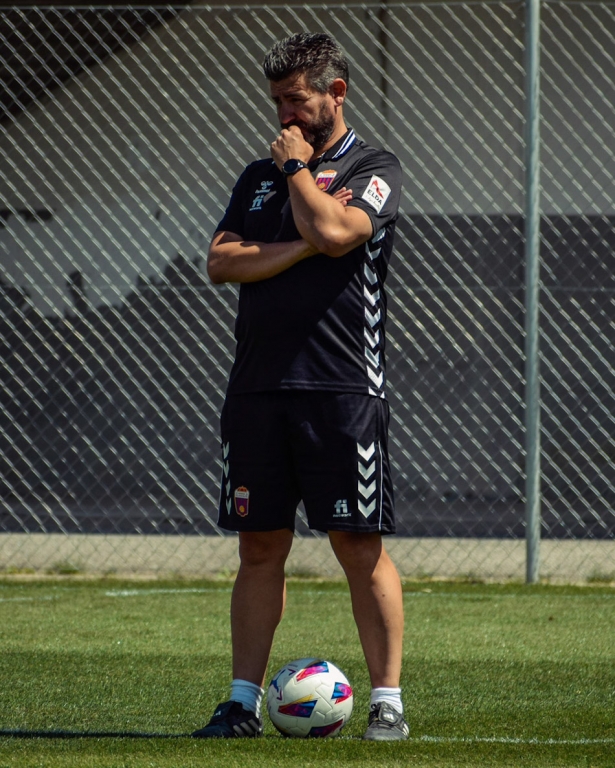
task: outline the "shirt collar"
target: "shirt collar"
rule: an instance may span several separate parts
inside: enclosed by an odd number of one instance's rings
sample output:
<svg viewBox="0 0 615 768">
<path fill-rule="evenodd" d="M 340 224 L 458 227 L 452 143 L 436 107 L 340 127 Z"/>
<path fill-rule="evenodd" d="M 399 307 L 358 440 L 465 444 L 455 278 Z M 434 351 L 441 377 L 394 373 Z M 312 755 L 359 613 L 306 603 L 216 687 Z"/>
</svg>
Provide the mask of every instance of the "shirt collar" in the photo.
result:
<svg viewBox="0 0 615 768">
<path fill-rule="evenodd" d="M 354 129 L 349 129 L 342 137 L 319 158 L 320 162 L 323 162 L 331 160 L 337 160 L 347 153 L 357 140 L 357 139 Z"/>
</svg>

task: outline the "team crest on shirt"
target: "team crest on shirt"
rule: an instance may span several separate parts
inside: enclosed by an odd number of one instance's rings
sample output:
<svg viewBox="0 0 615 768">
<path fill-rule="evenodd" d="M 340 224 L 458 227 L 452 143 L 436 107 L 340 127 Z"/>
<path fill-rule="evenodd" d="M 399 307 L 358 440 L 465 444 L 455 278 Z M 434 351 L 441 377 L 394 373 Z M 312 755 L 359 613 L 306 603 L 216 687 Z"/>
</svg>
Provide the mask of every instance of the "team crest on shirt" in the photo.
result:
<svg viewBox="0 0 615 768">
<path fill-rule="evenodd" d="M 234 492 L 234 499 L 236 512 L 239 516 L 244 517 L 248 515 L 249 507 L 249 500 L 250 492 L 245 486 L 237 487 Z"/>
<path fill-rule="evenodd" d="M 319 173 L 316 177 L 315 182 L 318 188 L 324 191 L 328 190 L 337 174 L 337 171 L 333 170 L 326 170 Z"/>
<path fill-rule="evenodd" d="M 391 190 L 390 186 L 382 179 L 380 177 L 373 175 L 361 198 L 365 200 L 379 213 L 384 205 L 390 194 Z"/>
</svg>

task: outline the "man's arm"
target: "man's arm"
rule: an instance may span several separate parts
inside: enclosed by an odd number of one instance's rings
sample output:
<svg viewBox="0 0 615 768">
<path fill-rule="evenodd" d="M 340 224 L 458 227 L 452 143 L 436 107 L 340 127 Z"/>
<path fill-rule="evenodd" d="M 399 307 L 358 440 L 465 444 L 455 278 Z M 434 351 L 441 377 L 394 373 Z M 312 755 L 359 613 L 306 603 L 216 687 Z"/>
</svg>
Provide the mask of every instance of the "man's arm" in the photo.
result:
<svg viewBox="0 0 615 768">
<path fill-rule="evenodd" d="M 368 240 L 373 234 L 373 228 L 369 216 L 359 208 L 346 206 L 336 199 L 319 189 L 308 170 L 301 170 L 288 178 L 289 193 L 295 224 L 302 237 L 320 252 L 333 257 L 340 257 Z M 271 146 L 272 157 L 280 169 L 287 159 L 295 158 L 308 162 L 313 152 L 312 148 L 304 139 L 298 126 L 292 126 L 288 129 L 283 129 Z"/>
<path fill-rule="evenodd" d="M 213 283 L 218 284 L 229 282 L 245 283 L 263 280 L 274 276 L 286 270 L 303 259 L 318 253 L 318 249 L 304 240 L 288 242 L 265 243 L 244 241 L 240 236 L 231 232 L 220 231 L 215 233 L 208 252 L 207 267 L 208 276 Z"/>
<path fill-rule="evenodd" d="M 306 171 L 301 171 L 288 178 L 288 185 L 295 224 L 302 237 L 320 252 L 332 257 L 340 257 L 370 239 L 374 233 L 370 217 L 361 209 L 342 205 L 330 195 L 319 189 L 310 173 Z"/>
<path fill-rule="evenodd" d="M 272 277 L 289 268 L 299 261 L 320 252 L 304 240 L 266 244 L 258 242 L 244 242 L 239 235 L 226 231 L 219 231 L 214 234 L 208 255 L 207 266 L 208 276 L 214 284 L 229 282 L 254 282 Z M 352 191 L 343 187 L 332 196 L 344 208 L 352 198 Z"/>
</svg>

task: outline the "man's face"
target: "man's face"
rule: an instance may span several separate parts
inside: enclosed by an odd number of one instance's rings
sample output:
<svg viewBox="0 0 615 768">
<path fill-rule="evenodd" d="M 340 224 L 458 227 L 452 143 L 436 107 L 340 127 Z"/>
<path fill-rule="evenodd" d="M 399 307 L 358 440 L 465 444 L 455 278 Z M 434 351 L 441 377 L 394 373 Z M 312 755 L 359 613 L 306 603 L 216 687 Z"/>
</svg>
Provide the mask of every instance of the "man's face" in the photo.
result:
<svg viewBox="0 0 615 768">
<path fill-rule="evenodd" d="M 304 140 L 313 147 L 315 153 L 324 147 L 333 133 L 335 125 L 335 107 L 332 94 L 322 94 L 311 89 L 306 82 L 305 74 L 292 75 L 284 80 L 277 82 L 270 82 L 270 88 L 271 96 L 276 106 L 280 124 L 282 129 L 296 126 L 301 130 Z"/>
</svg>

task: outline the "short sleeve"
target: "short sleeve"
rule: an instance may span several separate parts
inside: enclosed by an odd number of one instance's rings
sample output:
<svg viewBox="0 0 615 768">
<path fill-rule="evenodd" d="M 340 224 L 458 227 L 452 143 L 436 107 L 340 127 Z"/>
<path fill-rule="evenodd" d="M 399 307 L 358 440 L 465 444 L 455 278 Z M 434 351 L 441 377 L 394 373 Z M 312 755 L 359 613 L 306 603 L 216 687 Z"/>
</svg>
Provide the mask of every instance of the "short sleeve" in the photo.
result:
<svg viewBox="0 0 615 768">
<path fill-rule="evenodd" d="M 243 172 L 237 181 L 233 189 L 229 203 L 222 219 L 216 227 L 216 232 L 225 231 L 234 233 L 243 238 L 244 234 L 245 208 L 245 193 L 247 182 L 247 177 L 251 166 L 248 166 Z"/>
<path fill-rule="evenodd" d="M 345 181 L 345 185 L 353 191 L 353 198 L 347 205 L 359 208 L 367 213 L 372 223 L 374 233 L 378 231 L 397 218 L 401 192 L 402 175 L 400 163 L 393 154 L 383 151 L 375 151 L 359 163 L 349 179 Z"/>
</svg>

